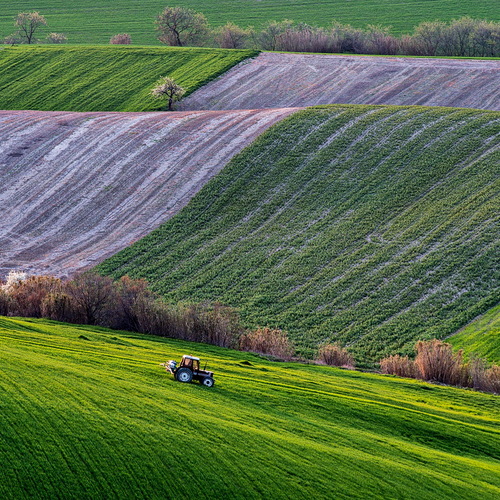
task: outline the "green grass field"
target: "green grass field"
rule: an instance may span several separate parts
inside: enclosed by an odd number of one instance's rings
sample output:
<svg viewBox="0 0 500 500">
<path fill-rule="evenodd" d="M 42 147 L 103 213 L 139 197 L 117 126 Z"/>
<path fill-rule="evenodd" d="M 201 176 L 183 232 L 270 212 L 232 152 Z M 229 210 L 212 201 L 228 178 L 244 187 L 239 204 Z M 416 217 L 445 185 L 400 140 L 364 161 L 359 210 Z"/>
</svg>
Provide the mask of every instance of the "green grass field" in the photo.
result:
<svg viewBox="0 0 500 500">
<path fill-rule="evenodd" d="M 211 24 L 217 26 L 230 21 L 243 26 L 253 26 L 259 29 L 266 21 L 287 19 L 323 26 L 330 24 L 333 19 L 359 27 L 364 27 L 369 24 L 379 24 L 393 27 L 394 33 L 410 32 L 419 22 L 439 20 L 447 21 L 467 15 L 476 18 L 500 21 L 500 13 L 497 0 L 479 0 L 466 2 L 460 0 L 352 0 L 347 2 L 342 0 L 224 0 L 217 2 L 206 2 L 202 0 L 163 2 L 156 0 L 82 0 L 78 2 L 57 2 L 53 0 L 40 0 L 35 3 L 29 0 L 19 0 L 15 2 L 0 0 L 0 37 L 4 37 L 13 32 L 13 20 L 18 12 L 37 10 L 46 17 L 49 25 L 45 32 L 63 32 L 68 36 L 70 43 L 108 43 L 110 38 L 117 33 L 129 32 L 134 43 L 145 44 L 157 44 L 153 24 L 156 17 L 165 7 L 179 5 L 192 8 L 205 14 Z"/>
<path fill-rule="evenodd" d="M 7 500 L 50 498 L 243 498 L 263 498 L 368 499 L 372 498 L 429 499 L 496 499 L 500 493 L 500 410 L 497 396 L 429 384 L 418 381 L 310 365 L 268 362 L 248 353 L 85 326 L 59 324 L 51 321 L 0 318 L 0 498 Z M 168 359 L 179 359 L 185 352 L 201 356 L 215 372 L 216 384 L 211 390 L 196 384 L 178 384 L 158 364 Z"/>
<path fill-rule="evenodd" d="M 257 51 L 239 50 L 207 49 L 203 48 L 185 49 L 162 47 L 104 46 L 98 47 L 44 46 L 19 46 L 0 49 L 0 109 L 20 109 L 82 111 L 150 111 L 162 108 L 166 104 L 155 99 L 148 93 L 161 76 L 171 76 L 190 93 L 246 58 L 256 55 Z"/>
<path fill-rule="evenodd" d="M 470 354 L 475 354 L 497 364 L 500 364 L 500 306 L 496 306 L 468 325 L 459 332 L 446 340 L 458 348 L 464 349 L 465 353 Z"/>
<path fill-rule="evenodd" d="M 180 213 L 150 235 L 101 264 L 97 269 L 116 278 L 125 274 L 148 279 L 154 289 L 170 300 L 215 300 L 239 308 L 246 326 L 269 326 L 284 328 L 306 356 L 322 341 L 338 341 L 350 347 L 359 359 L 376 361 L 388 353 L 412 351 L 415 339 L 448 336 L 499 302 L 498 227 L 499 184 L 498 159 L 498 112 L 445 108 L 345 105 L 304 109 L 272 127 L 226 166 Z"/>
</svg>

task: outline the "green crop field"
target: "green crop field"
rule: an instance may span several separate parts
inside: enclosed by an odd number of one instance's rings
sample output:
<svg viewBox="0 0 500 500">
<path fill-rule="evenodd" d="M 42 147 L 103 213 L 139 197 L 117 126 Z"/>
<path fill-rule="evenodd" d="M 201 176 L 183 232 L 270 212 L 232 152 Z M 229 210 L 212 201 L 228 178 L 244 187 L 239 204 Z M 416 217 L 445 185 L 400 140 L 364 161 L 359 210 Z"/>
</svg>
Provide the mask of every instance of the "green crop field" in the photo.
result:
<svg viewBox="0 0 500 500">
<path fill-rule="evenodd" d="M 164 47 L 103 46 L 99 47 L 44 46 L 20 46 L 0 49 L 0 109 L 14 109 L 82 111 L 149 111 L 159 109 L 166 104 L 153 98 L 148 93 L 161 76 L 171 76 L 190 93 L 246 58 L 256 55 L 257 51 L 196 48 L 184 49 Z"/>
<path fill-rule="evenodd" d="M 468 354 L 475 354 L 497 364 L 500 364 L 500 306 L 496 306 L 464 328 L 459 332 L 448 339 L 446 339 L 456 347 L 463 349 Z"/>
<path fill-rule="evenodd" d="M 154 29 L 154 19 L 165 7 L 179 5 L 192 8 L 205 14 L 211 24 L 217 26 L 230 21 L 243 26 L 253 26 L 259 29 L 266 21 L 287 19 L 323 26 L 330 24 L 333 19 L 360 27 L 370 24 L 379 24 L 393 27 L 394 33 L 410 32 L 419 22 L 439 20 L 447 21 L 465 16 L 496 21 L 500 21 L 500 12 L 497 0 L 478 0 L 465 2 L 461 0 L 352 0 L 347 2 L 343 0 L 223 0 L 216 2 L 208 2 L 201 0 L 170 1 L 148 0 L 81 0 L 77 2 L 57 2 L 53 0 L 18 0 L 14 1 L 0 0 L 0 37 L 5 37 L 14 31 L 13 18 L 20 12 L 37 10 L 46 17 L 49 25 L 45 32 L 64 32 L 71 43 L 108 43 L 111 36 L 125 32 L 131 34 L 133 43 L 146 44 L 157 44 Z"/>
<path fill-rule="evenodd" d="M 372 498 L 493 500 L 500 495 L 500 409 L 497 396 L 391 377 L 312 365 L 268 362 L 248 353 L 85 326 L 59 324 L 48 321 L 0 317 L 0 497 L 5 500 L 53 498 L 207 498 L 263 498 L 368 499 Z M 212 388 L 176 382 L 158 364 L 168 359 L 178 359 L 187 352 L 200 356 L 215 371 L 216 385 Z"/>
<path fill-rule="evenodd" d="M 334 105 L 303 110 L 276 124 L 230 162 L 220 174 L 209 182 L 182 212 L 142 240 L 105 261 L 97 269 L 114 277 L 126 274 L 147 279 L 157 291 L 171 301 L 214 300 L 239 308 L 246 326 L 269 325 L 287 330 L 304 354 L 325 340 L 338 341 L 350 347 L 359 359 L 376 361 L 388 353 L 411 351 L 416 339 L 448 336 L 499 302 L 499 207 L 500 195 L 498 132 L 500 112 L 446 108 L 346 105 Z"/>
</svg>

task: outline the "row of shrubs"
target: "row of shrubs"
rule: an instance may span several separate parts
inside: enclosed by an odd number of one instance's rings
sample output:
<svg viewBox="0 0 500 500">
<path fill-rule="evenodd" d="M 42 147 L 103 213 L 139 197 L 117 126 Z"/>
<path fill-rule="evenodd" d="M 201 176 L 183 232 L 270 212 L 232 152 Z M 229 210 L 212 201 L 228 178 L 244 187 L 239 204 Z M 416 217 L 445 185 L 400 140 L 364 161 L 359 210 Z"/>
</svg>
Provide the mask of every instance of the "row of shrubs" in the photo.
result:
<svg viewBox="0 0 500 500">
<path fill-rule="evenodd" d="M 468 387 L 487 392 L 500 393 L 500 366 L 496 365 L 489 367 L 482 358 L 473 357 L 467 362 L 465 362 L 462 350 L 454 352 L 451 344 L 435 339 L 428 341 L 420 341 L 415 345 L 416 355 L 414 361 L 407 356 L 392 355 L 380 361 L 380 368 L 383 373 L 435 382 L 462 387 Z"/>
<path fill-rule="evenodd" d="M 44 318 L 71 323 L 95 325 L 159 336 L 198 342 L 263 354 L 281 360 L 294 360 L 295 348 L 285 331 L 265 327 L 250 331 L 243 328 L 236 310 L 218 303 L 169 304 L 149 289 L 147 281 L 142 279 L 131 279 L 127 275 L 116 281 L 92 272 L 81 273 L 70 280 L 64 280 L 51 276 L 28 276 L 24 273 L 10 272 L 6 283 L 0 286 L 0 315 Z M 454 352 L 450 344 L 437 340 L 417 342 L 415 359 L 396 355 L 381 360 L 380 366 L 382 373 L 471 388 L 489 392 L 500 393 L 500 365 L 488 367 L 485 361 L 479 358 L 474 358 L 465 363 L 462 351 Z M 315 363 L 354 369 L 355 363 L 354 356 L 339 344 L 327 343 L 319 348 Z"/>
<path fill-rule="evenodd" d="M 248 331 L 243 328 L 236 310 L 218 303 L 169 304 L 149 289 L 147 281 L 142 279 L 131 279 L 127 275 L 116 281 L 92 272 L 82 273 L 67 281 L 51 276 L 28 276 L 24 273 L 11 272 L 5 284 L 0 286 L 0 315 L 44 318 L 71 323 L 97 325 L 111 328 L 210 344 L 268 355 L 280 360 L 292 360 L 295 354 L 295 347 L 283 330 L 266 327 Z M 319 350 L 318 361 L 339 366 L 354 366 L 354 359 L 345 351 L 346 358 L 339 359 L 337 351 L 343 351 L 341 347 L 328 345 Z"/>
<path fill-rule="evenodd" d="M 500 23 L 464 17 L 447 23 L 438 21 L 420 23 L 414 30 L 413 34 L 396 37 L 390 33 L 390 28 L 370 25 L 365 28 L 355 28 L 348 24 L 334 23 L 327 28 L 313 26 L 288 20 L 268 22 L 262 31 L 241 28 L 232 22 L 213 30 L 206 30 L 205 35 L 191 42 L 198 44 L 232 49 L 253 48 L 264 50 L 299 52 L 371 54 L 386 55 L 444 56 L 495 57 L 500 56 Z M 132 44 L 130 34 L 123 33 L 113 36 L 110 41 L 111 44 Z M 175 38 L 164 34 L 159 36 L 161 41 L 170 45 L 178 45 Z"/>
</svg>

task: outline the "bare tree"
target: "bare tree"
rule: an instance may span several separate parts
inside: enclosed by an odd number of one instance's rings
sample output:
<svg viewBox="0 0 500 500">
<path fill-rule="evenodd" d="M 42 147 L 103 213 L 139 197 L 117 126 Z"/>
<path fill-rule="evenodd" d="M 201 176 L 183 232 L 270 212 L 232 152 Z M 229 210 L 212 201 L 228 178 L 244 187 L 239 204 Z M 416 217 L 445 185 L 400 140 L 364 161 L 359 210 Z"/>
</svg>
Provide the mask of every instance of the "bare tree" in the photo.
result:
<svg viewBox="0 0 500 500">
<path fill-rule="evenodd" d="M 35 33 L 44 26 L 47 26 L 47 22 L 44 17 L 37 12 L 24 12 L 18 14 L 15 20 L 15 26 L 17 29 L 17 34 L 21 37 L 22 41 L 28 44 L 36 43 Z"/>
<path fill-rule="evenodd" d="M 151 91 L 151 95 L 156 98 L 164 98 L 168 99 L 168 110 L 171 111 L 173 107 L 173 102 L 180 100 L 185 93 L 185 89 L 178 85 L 172 78 L 168 77 L 163 77 Z"/>
<path fill-rule="evenodd" d="M 157 36 L 160 41 L 171 46 L 182 46 L 199 44 L 208 33 L 208 23 L 206 17 L 202 14 L 190 9 L 182 7 L 166 7 L 164 11 L 157 16 L 156 23 Z"/>
</svg>

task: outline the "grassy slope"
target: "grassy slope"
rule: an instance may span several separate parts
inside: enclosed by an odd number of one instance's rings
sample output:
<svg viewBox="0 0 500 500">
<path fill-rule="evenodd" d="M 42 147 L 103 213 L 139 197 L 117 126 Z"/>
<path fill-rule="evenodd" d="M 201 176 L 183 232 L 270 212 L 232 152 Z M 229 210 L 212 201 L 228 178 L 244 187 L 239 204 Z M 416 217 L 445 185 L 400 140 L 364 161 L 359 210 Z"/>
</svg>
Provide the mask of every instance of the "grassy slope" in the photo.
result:
<svg viewBox="0 0 500 500">
<path fill-rule="evenodd" d="M 129 32 L 134 43 L 147 44 L 158 43 L 155 37 L 153 22 L 158 13 L 167 5 L 171 6 L 180 5 L 192 8 L 204 13 L 212 25 L 220 25 L 230 21 L 245 26 L 251 25 L 259 27 L 268 20 L 291 19 L 295 21 L 327 26 L 333 19 L 358 26 L 370 24 L 393 26 L 396 33 L 412 31 L 413 27 L 423 21 L 449 20 L 466 15 L 498 21 L 500 18 L 496 0 L 469 1 L 457 0 L 352 0 L 348 2 L 341 0 L 223 0 L 216 2 L 207 2 L 203 0 L 189 0 L 166 2 L 155 0 L 81 0 L 77 2 L 57 2 L 53 0 L 38 0 L 35 4 L 30 0 L 19 0 L 15 2 L 0 0 L 0 36 L 5 36 L 13 32 L 13 19 L 18 12 L 36 10 L 45 15 L 49 25 L 47 31 L 65 32 L 71 43 L 107 43 L 113 34 Z"/>
<path fill-rule="evenodd" d="M 474 353 L 494 363 L 500 364 L 500 305 L 493 308 L 447 340 L 455 346 L 462 349 L 467 353 Z"/>
<path fill-rule="evenodd" d="M 287 329 L 303 349 L 330 338 L 350 345 L 360 358 L 377 360 L 383 354 L 412 346 L 416 338 L 449 335 L 498 302 L 498 215 L 499 189 L 498 168 L 498 112 L 442 108 L 338 105 L 301 111 L 274 126 L 238 156 L 194 198 L 185 210 L 147 237 L 103 263 L 99 269 L 116 277 L 125 274 L 147 278 L 156 290 L 172 300 L 216 299 L 240 308 L 245 322 L 251 326 L 267 324 Z"/>
<path fill-rule="evenodd" d="M 339 498 L 462 498 L 488 500 L 500 495 L 499 397 L 372 374 L 364 374 L 325 367 L 266 362 L 252 355 L 200 345 L 44 321 L 0 318 L 0 465 L 0 497 L 4 499 L 39 498 L 164 498 L 175 495 L 187 498 Z M 178 359 L 186 352 L 200 355 L 216 373 L 216 386 L 211 389 L 174 382 L 157 364 L 169 358 Z"/>
<path fill-rule="evenodd" d="M 148 95 L 150 90 L 161 76 L 171 76 L 190 93 L 247 57 L 255 55 L 255 51 L 235 51 L 216 49 L 191 49 L 114 46 L 88 47 L 54 46 L 49 47 L 35 46 L 23 46 L 0 49 L 0 109 L 28 109 L 82 111 L 147 111 L 161 108 L 164 104 Z"/>
</svg>

